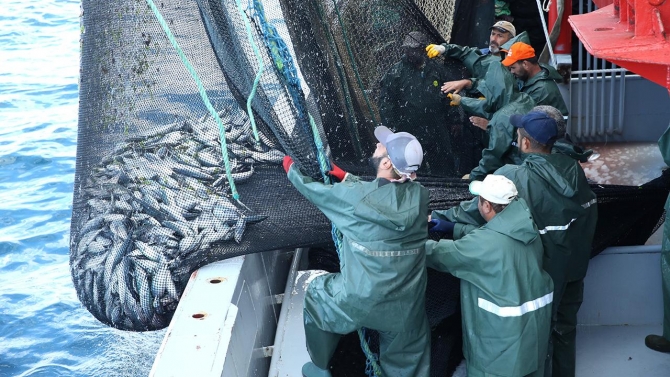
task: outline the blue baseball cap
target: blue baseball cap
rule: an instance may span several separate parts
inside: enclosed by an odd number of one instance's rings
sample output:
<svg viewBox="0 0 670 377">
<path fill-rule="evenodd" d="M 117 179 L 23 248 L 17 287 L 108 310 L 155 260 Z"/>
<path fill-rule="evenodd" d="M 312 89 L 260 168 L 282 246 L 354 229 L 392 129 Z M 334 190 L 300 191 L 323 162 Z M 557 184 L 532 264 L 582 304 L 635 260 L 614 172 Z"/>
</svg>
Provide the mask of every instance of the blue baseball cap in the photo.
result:
<svg viewBox="0 0 670 377">
<path fill-rule="evenodd" d="M 520 114 L 515 114 L 510 117 L 510 121 L 513 126 L 517 128 L 522 128 L 536 141 L 545 145 L 556 139 L 558 132 L 557 122 L 546 114 L 542 112 L 530 112 L 524 115 Z"/>
</svg>

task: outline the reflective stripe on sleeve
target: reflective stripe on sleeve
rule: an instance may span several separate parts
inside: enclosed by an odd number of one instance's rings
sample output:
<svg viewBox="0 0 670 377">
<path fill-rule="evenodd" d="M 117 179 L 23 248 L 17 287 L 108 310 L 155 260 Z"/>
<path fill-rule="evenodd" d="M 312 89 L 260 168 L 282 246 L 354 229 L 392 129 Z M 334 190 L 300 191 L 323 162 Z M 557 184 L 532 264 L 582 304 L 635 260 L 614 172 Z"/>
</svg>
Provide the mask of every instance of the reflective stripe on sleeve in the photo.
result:
<svg viewBox="0 0 670 377">
<path fill-rule="evenodd" d="M 586 209 L 593 205 L 597 203 L 597 199 L 595 198 L 582 205 L 582 207 Z"/>
<path fill-rule="evenodd" d="M 359 251 L 371 256 L 376 257 L 398 257 L 418 254 L 424 249 L 420 248 L 407 250 L 391 251 L 378 251 L 370 250 L 364 246 L 354 241 L 350 241 L 351 246 Z"/>
<path fill-rule="evenodd" d="M 567 230 L 574 221 L 576 221 L 576 218 L 573 218 L 568 224 L 559 226 L 547 226 L 543 229 L 539 229 L 538 232 L 541 234 L 545 234 L 549 231 L 563 231 Z"/>
<path fill-rule="evenodd" d="M 501 317 L 515 317 L 522 316 L 523 314 L 537 310 L 549 304 L 553 301 L 553 291 L 544 296 L 531 301 L 526 302 L 519 306 L 513 307 L 500 307 L 491 302 L 481 298 L 478 298 L 478 306 L 483 309 L 489 312 L 497 315 Z"/>
</svg>

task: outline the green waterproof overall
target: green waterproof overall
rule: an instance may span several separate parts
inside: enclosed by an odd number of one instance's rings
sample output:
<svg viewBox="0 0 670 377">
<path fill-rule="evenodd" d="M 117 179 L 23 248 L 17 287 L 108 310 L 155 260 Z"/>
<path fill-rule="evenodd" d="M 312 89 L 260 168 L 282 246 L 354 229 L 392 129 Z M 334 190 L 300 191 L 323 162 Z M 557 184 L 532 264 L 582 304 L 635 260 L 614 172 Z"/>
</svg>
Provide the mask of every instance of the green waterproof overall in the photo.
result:
<svg viewBox="0 0 670 377">
<path fill-rule="evenodd" d="M 515 183 L 520 197 L 527 201 L 541 237 L 544 248 L 543 268 L 549 273 L 554 283 L 554 307 L 552 320 L 551 343 L 549 349 L 551 363 L 547 365 L 554 376 L 574 376 L 576 355 L 576 336 L 577 314 L 583 300 L 583 280 L 586 274 L 597 220 L 597 203 L 595 194 L 591 190 L 581 166 L 571 157 L 561 154 L 526 154 L 522 165 L 507 165 L 497 170 L 495 174 L 504 175 Z M 461 237 L 475 227 L 484 223 L 478 211 L 476 201 L 472 200 L 446 211 L 434 211 L 432 216 L 458 222 L 454 230 L 454 238 Z"/>
<path fill-rule="evenodd" d="M 448 272 L 461 279 L 461 304 L 464 340 L 463 348 L 469 377 L 492 376 L 543 376 L 550 329 L 553 294 L 553 284 L 549 275 L 542 269 L 543 245 L 524 199 L 520 198 L 513 201 L 490 221 L 455 240 L 427 241 L 426 246 L 426 265 L 441 271 Z"/>
<path fill-rule="evenodd" d="M 316 277 L 307 288 L 304 304 L 304 322 L 307 347 L 313 363 L 321 369 L 327 369 L 341 336 L 364 327 L 380 331 L 380 366 L 385 377 L 429 377 L 430 363 L 430 330 L 425 310 L 426 269 L 425 264 L 425 243 L 427 238 L 428 190 L 416 182 L 392 183 L 384 179 L 365 182 L 349 174 L 343 182 L 332 185 L 323 184 L 301 174 L 294 163 L 287 176 L 296 189 L 328 217 L 343 235 L 340 253 L 340 273 L 332 273 Z"/>
</svg>

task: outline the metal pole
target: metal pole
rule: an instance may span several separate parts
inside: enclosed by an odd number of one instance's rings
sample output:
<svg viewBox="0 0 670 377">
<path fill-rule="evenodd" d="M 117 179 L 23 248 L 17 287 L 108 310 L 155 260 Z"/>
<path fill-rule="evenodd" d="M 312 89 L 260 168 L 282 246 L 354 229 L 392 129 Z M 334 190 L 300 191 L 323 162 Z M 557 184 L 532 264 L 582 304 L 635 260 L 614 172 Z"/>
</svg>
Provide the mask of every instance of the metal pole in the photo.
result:
<svg viewBox="0 0 670 377">
<path fill-rule="evenodd" d="M 600 122 L 599 133 L 600 135 L 605 134 L 605 92 L 606 94 L 605 87 L 605 80 L 606 76 L 603 72 L 599 75 L 600 85 L 600 110 L 599 108 Z M 601 64 L 601 68 L 604 69 L 605 67 L 605 60 L 599 59 Z"/>
<path fill-rule="evenodd" d="M 616 73 L 609 74 L 609 108 L 608 123 L 609 121 L 607 133 L 612 135 L 614 128 L 615 121 L 614 118 L 614 97 L 616 92 L 615 89 L 616 82 L 615 77 L 616 79 Z M 612 67 L 615 67 L 614 63 Z"/>
</svg>

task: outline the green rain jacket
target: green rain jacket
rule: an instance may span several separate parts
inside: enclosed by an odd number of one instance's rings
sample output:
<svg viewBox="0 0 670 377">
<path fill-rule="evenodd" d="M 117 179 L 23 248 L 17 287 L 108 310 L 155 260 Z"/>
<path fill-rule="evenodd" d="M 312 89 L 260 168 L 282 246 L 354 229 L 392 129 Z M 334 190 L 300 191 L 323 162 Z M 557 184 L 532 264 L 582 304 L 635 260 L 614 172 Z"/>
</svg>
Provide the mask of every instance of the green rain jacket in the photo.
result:
<svg viewBox="0 0 670 377">
<path fill-rule="evenodd" d="M 569 115 L 569 112 L 558 87 L 555 81 L 562 80 L 562 77 L 553 67 L 540 63 L 541 71 L 527 81 L 517 80 L 517 84 L 520 91 L 531 96 L 537 105 L 548 105 L 556 108 L 565 116 Z"/>
<path fill-rule="evenodd" d="M 567 281 L 574 281 L 584 278 L 587 270 L 597 219 L 597 200 L 588 183 L 582 168 L 576 160 L 563 154 L 526 154 L 522 165 L 507 165 L 497 170 L 495 174 L 504 176 L 514 182 L 520 197 L 530 203 L 530 209 L 534 220 L 539 230 L 544 248 L 544 268 L 554 280 L 557 302 L 562 294 L 563 284 Z M 478 212 L 476 198 L 446 211 L 433 211 L 432 217 L 457 222 L 454 229 L 454 239 L 458 238 L 485 222 Z"/>
<path fill-rule="evenodd" d="M 559 276 L 564 275 L 568 282 L 585 278 L 597 221 L 597 199 L 590 187 L 582 168 L 574 159 L 562 154 L 528 154 L 521 166 L 508 165 L 498 170 L 496 174 L 504 175 L 515 183 L 520 196 L 526 199 L 531 205 L 531 212 L 539 229 L 545 250 L 545 269 L 555 280 L 555 285 L 559 284 Z M 567 257 L 566 263 L 561 261 Z"/>
<path fill-rule="evenodd" d="M 583 163 L 588 161 L 590 156 L 593 155 L 593 150 L 589 149 L 586 150 L 572 141 L 570 136 L 567 133 L 563 138 L 556 140 L 552 149 L 552 153 L 558 153 L 566 155 L 578 161 Z"/>
<path fill-rule="evenodd" d="M 299 192 L 323 212 L 341 232 L 343 237 L 340 253 L 340 273 L 331 273 L 317 277 L 309 285 L 305 302 L 305 310 L 312 313 L 319 312 L 319 318 L 328 318 L 331 313 L 339 318 L 350 318 L 351 321 L 336 322 L 333 327 L 322 330 L 345 335 L 362 327 L 383 331 L 403 332 L 417 329 L 425 317 L 425 294 L 426 284 L 425 251 L 429 195 L 428 190 L 417 182 L 393 183 L 384 184 L 380 178 L 367 183 L 349 174 L 343 182 L 332 185 L 323 184 L 301 174 L 294 164 L 289 171 L 288 178 Z"/>
<path fill-rule="evenodd" d="M 457 240 L 426 241 L 426 256 L 427 266 L 452 274 L 461 279 L 461 299 L 464 337 L 463 349 L 468 365 L 468 375 L 474 369 L 500 376 L 523 376 L 543 369 L 549 339 L 553 290 L 553 284 L 550 277 L 542 268 L 542 243 L 525 202 L 522 198 L 513 201 L 489 222 Z"/>
<path fill-rule="evenodd" d="M 670 221 L 666 220 L 664 224 L 661 259 L 662 287 L 664 307 L 663 334 L 663 338 L 670 340 Z M 670 125 L 658 141 L 659 148 L 666 164 L 670 166 Z M 665 204 L 666 213 L 670 213 L 670 195 Z"/>
<path fill-rule="evenodd" d="M 476 91 L 478 84 L 478 80 L 484 78 L 491 63 L 498 63 L 502 60 L 500 56 L 493 55 L 489 53 L 483 54 L 481 49 L 474 47 L 469 47 L 444 43 L 445 51 L 443 56 L 459 60 L 464 64 L 470 74 L 473 85 L 469 92 Z M 524 42 L 530 44 L 530 40 L 526 32 L 524 31 L 504 44 L 500 49 L 508 49 L 513 43 L 520 42 Z"/>
<path fill-rule="evenodd" d="M 507 163 L 519 164 L 522 162 L 517 147 L 512 144 L 516 142 L 516 130 L 509 120 L 510 116 L 514 114 L 526 114 L 535 106 L 535 102 L 527 94 L 519 92 L 515 84 L 515 78 L 502 64 L 498 63 L 490 66 L 483 81 L 479 85 L 479 90 L 484 96 L 485 100 L 463 97 L 460 104 L 467 113 L 489 119 L 487 130 L 489 141 L 487 148 L 482 150 L 482 157 L 478 166 L 473 169 L 470 174 L 470 180 L 480 180 L 500 167 Z"/>
</svg>

